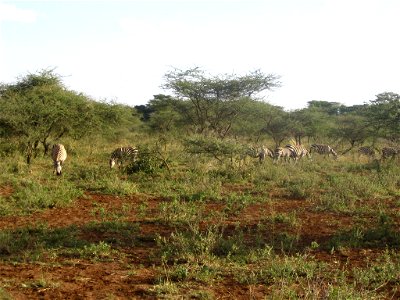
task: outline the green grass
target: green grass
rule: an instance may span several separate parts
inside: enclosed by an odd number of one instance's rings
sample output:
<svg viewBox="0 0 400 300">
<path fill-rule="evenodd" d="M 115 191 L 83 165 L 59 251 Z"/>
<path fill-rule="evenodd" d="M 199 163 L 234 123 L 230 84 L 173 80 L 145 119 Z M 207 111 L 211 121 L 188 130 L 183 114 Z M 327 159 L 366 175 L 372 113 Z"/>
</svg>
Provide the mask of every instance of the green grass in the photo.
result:
<svg viewBox="0 0 400 300">
<path fill-rule="evenodd" d="M 394 248 L 400 248 L 400 233 L 396 225 L 391 218 L 385 214 L 380 214 L 373 223 L 366 227 L 366 225 L 362 226 L 355 226 L 347 231 L 338 232 L 337 235 L 333 236 L 328 244 L 328 248 L 352 247 L 353 248 L 359 247 L 364 248 L 383 248 L 387 247 Z"/>
<path fill-rule="evenodd" d="M 127 201 L 119 208 L 110 208 L 106 205 L 94 203 L 90 211 L 95 220 L 84 225 L 53 228 L 39 224 L 21 228 L 0 230 L 0 259 L 3 263 L 38 262 L 45 264 L 57 261 L 84 260 L 95 263 L 107 261 L 128 261 L 134 247 L 150 245 L 149 258 L 156 276 L 150 292 L 153 297 L 178 298 L 185 294 L 200 299 L 212 299 L 216 297 L 208 288 L 222 283 L 228 279 L 247 287 L 251 296 L 253 287 L 264 287 L 271 299 L 378 299 L 391 295 L 398 286 L 400 236 L 399 227 L 400 165 L 396 163 L 362 163 L 343 158 L 336 161 L 321 158 L 312 161 L 304 160 L 296 164 L 280 163 L 274 165 L 270 159 L 260 165 L 255 158 L 236 164 L 227 159 L 219 161 L 203 155 L 187 155 L 178 144 L 167 145 L 162 154 L 168 158 L 168 168 L 159 168 L 158 162 L 147 158 L 127 172 L 123 169 L 110 170 L 107 164 L 108 152 L 113 145 L 99 147 L 94 141 L 94 145 L 79 145 L 71 143 L 72 150 L 65 164 L 63 176 L 59 177 L 52 175 L 51 159 L 38 156 L 28 168 L 21 157 L 6 157 L 0 163 L 3 172 L 0 176 L 0 216 L 27 215 L 52 208 L 71 205 L 87 191 L 119 197 L 128 196 L 143 197 L 135 207 Z M 338 229 L 323 240 L 305 240 L 301 233 L 303 221 L 301 217 L 308 209 L 315 214 L 338 217 L 338 223 L 328 224 Z M 362 266 L 351 268 L 345 264 L 338 268 L 333 262 L 338 253 L 362 249 L 379 251 L 384 254 Z M 44 279 L 24 283 L 27 288 L 55 288 L 56 284 Z M 252 206 L 262 207 L 259 219 L 251 223 L 241 217 L 244 212 L 251 213 Z M 292 211 L 285 210 L 279 201 L 291 202 L 305 204 L 301 209 L 290 205 Z M 171 234 L 142 231 L 147 225 L 169 230 Z M 333 255 L 331 264 L 322 262 L 311 254 Z M 154 208 L 148 198 L 160 199 L 160 204 Z M 346 217 L 351 227 L 340 224 L 341 217 Z M 0 297 L 7 298 L 6 288 L 0 287 Z M 275 205 L 283 210 L 270 210 Z M 219 207 L 213 210 L 207 208 L 215 206 Z"/>
</svg>

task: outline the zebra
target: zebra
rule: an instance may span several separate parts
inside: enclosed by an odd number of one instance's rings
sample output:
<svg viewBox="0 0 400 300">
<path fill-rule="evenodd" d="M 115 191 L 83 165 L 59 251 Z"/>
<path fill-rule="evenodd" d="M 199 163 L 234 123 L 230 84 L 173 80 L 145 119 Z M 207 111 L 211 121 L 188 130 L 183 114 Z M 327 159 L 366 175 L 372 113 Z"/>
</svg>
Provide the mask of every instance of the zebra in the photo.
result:
<svg viewBox="0 0 400 300">
<path fill-rule="evenodd" d="M 382 159 L 393 158 L 400 153 L 400 149 L 399 148 L 391 147 L 384 147 L 382 150 Z"/>
<path fill-rule="evenodd" d="M 374 148 L 369 146 L 363 146 L 358 149 L 359 158 L 362 155 L 364 155 L 370 158 L 375 158 L 376 154 L 376 153 Z"/>
<path fill-rule="evenodd" d="M 55 172 L 59 177 L 62 173 L 62 165 L 65 160 L 66 160 L 67 156 L 67 152 L 63 144 L 54 144 L 52 150 L 52 157 L 54 165 L 55 171 Z"/>
<path fill-rule="evenodd" d="M 125 147 L 121 147 L 116 149 L 111 153 L 111 157 L 109 161 L 110 168 L 113 168 L 118 161 L 119 165 L 121 165 L 126 160 L 128 160 L 135 161 L 137 157 L 138 153 L 138 149 L 134 147 L 129 146 Z"/>
<path fill-rule="evenodd" d="M 279 158 L 284 158 L 285 161 L 290 161 L 290 158 L 294 158 L 293 153 L 291 149 L 286 147 L 277 147 L 274 152 L 274 161 L 277 162 L 281 159 Z"/>
<path fill-rule="evenodd" d="M 336 151 L 331 147 L 329 145 L 323 144 L 312 144 L 310 148 L 310 156 L 312 152 L 315 152 L 322 155 L 326 155 L 330 156 L 332 154 L 334 157 L 336 159 L 338 155 Z"/>
<path fill-rule="evenodd" d="M 274 158 L 274 152 L 272 150 L 265 146 L 262 146 L 261 150 L 259 151 L 257 156 L 259 159 L 259 161 L 260 163 L 264 161 L 267 156 Z"/>
<path fill-rule="evenodd" d="M 292 152 L 291 157 L 296 161 L 297 161 L 303 157 L 306 156 L 309 158 L 311 158 L 310 152 L 302 145 L 286 145 L 285 149 L 286 148 L 287 148 Z"/>
</svg>

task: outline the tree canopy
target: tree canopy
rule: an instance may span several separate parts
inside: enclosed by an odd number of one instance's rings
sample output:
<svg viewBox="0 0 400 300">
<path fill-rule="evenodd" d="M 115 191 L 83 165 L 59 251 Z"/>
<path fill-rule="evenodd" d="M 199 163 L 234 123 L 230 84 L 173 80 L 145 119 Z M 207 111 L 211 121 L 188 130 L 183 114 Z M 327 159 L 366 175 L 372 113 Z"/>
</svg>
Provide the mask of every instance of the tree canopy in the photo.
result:
<svg viewBox="0 0 400 300">
<path fill-rule="evenodd" d="M 228 143 L 234 139 L 240 139 L 251 144 L 271 140 L 278 146 L 285 141 L 296 140 L 299 144 L 305 141 L 322 143 L 328 141 L 347 144 L 350 149 L 367 141 L 373 143 L 378 139 L 384 139 L 393 143 L 400 143 L 400 95 L 392 92 L 385 92 L 377 95 L 375 99 L 362 105 L 346 106 L 337 102 L 310 100 L 306 108 L 293 111 L 288 111 L 264 101 L 262 94 L 280 86 L 279 77 L 272 74 L 265 74 L 258 70 L 241 76 L 233 74 L 212 76 L 197 68 L 184 71 L 175 69 L 166 74 L 164 88 L 173 95 L 158 94 L 145 105 L 134 107 L 106 101 L 95 101 L 86 95 L 70 90 L 63 85 L 61 76 L 55 74 L 53 70 L 45 70 L 18 78 L 17 82 L 10 84 L 0 83 L 0 142 L 15 143 L 24 153 L 28 162 L 37 154 L 38 147 L 42 145 L 46 154 L 50 144 L 66 137 L 77 140 L 89 136 L 98 135 L 108 139 L 118 138 L 133 131 L 144 130 L 164 136 L 169 135 L 179 138 L 192 136 L 191 145 L 210 145 L 205 141 L 210 140 L 214 146 L 219 144 L 218 139 Z"/>
<path fill-rule="evenodd" d="M 1 84 L 0 89 L 0 138 L 11 138 L 17 141 L 25 154 L 29 164 L 39 145 L 43 145 L 45 154 L 48 150 L 49 141 L 57 141 L 63 137 L 69 137 L 77 139 L 96 132 L 100 129 L 104 130 L 111 124 L 120 123 L 120 115 L 125 114 L 125 109 L 117 111 L 116 106 L 112 106 L 102 103 L 95 102 L 85 95 L 66 89 L 63 85 L 60 77 L 51 70 L 44 70 L 36 74 L 29 74 L 21 78 L 15 84 Z"/>
<path fill-rule="evenodd" d="M 252 99 L 263 91 L 271 89 L 280 85 L 277 76 L 271 74 L 267 75 L 258 70 L 243 76 L 231 75 L 206 76 L 204 72 L 197 68 L 184 71 L 175 69 L 164 76 L 166 81 L 164 88 L 172 91 L 177 98 L 182 101 L 188 102 L 185 112 L 187 120 L 190 120 L 193 131 L 197 133 L 210 134 L 214 134 L 222 139 L 231 132 L 234 121 L 240 118 L 243 106 L 242 104 L 245 99 Z"/>
</svg>

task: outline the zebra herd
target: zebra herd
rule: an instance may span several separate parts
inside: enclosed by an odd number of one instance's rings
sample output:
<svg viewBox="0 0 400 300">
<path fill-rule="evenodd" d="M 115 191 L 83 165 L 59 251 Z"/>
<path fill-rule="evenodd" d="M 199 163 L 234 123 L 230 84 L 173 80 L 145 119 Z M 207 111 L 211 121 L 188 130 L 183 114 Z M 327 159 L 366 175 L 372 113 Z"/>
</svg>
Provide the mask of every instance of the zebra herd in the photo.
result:
<svg viewBox="0 0 400 300">
<path fill-rule="evenodd" d="M 260 150 L 257 157 L 258 157 L 260 162 L 264 161 L 266 157 L 271 157 L 274 162 L 278 162 L 282 159 L 287 162 L 289 162 L 292 160 L 296 162 L 300 159 L 304 157 L 312 158 L 310 156 L 314 153 L 330 157 L 332 155 L 334 159 L 338 159 L 338 153 L 330 145 L 324 144 L 312 144 L 309 150 L 302 145 L 290 145 L 290 144 L 283 147 L 277 147 L 274 151 L 264 146 Z M 379 151 L 381 155 L 381 159 L 385 160 L 390 158 L 392 159 L 400 155 L 400 147 L 385 147 L 380 151 L 372 147 L 363 146 L 358 149 L 357 154 L 366 156 L 370 158 L 376 158 Z"/>
<path fill-rule="evenodd" d="M 322 155 L 326 155 L 330 156 L 332 154 L 336 159 L 337 154 L 332 147 L 328 145 L 320 144 L 312 144 L 310 150 L 309 150 L 302 145 L 294 145 L 290 144 L 283 147 L 277 147 L 274 151 L 264 146 L 260 150 L 257 157 L 258 157 L 260 162 L 264 161 L 267 156 L 272 158 L 274 162 L 279 162 L 282 158 L 286 162 L 292 161 L 296 162 L 302 158 L 305 157 L 311 158 L 311 153 L 317 153 Z"/>
<path fill-rule="evenodd" d="M 126 161 L 135 161 L 137 157 L 138 153 L 138 149 L 134 147 L 129 146 L 125 147 L 120 147 L 116 149 L 112 152 L 110 157 L 109 164 L 110 168 L 113 168 L 116 164 L 120 166 Z M 63 144 L 54 144 L 52 150 L 52 156 L 54 168 L 54 173 L 59 176 L 62 175 L 62 166 L 67 157 L 67 152 Z"/>
<path fill-rule="evenodd" d="M 274 162 L 278 162 L 282 159 L 286 162 L 292 161 L 296 162 L 305 156 L 311 159 L 311 155 L 315 153 L 326 156 L 332 156 L 336 159 L 338 156 L 337 152 L 330 146 L 325 144 L 312 144 L 309 151 L 302 145 L 294 145 L 290 144 L 283 147 L 278 147 L 274 150 L 264 146 L 259 150 L 256 156 L 261 163 L 268 157 L 272 158 Z M 116 165 L 121 166 L 126 161 L 135 161 L 139 152 L 137 148 L 130 146 L 125 147 L 120 147 L 112 151 L 109 163 L 110 168 L 112 168 Z M 62 166 L 67 157 L 67 152 L 63 144 L 55 144 L 52 149 L 52 156 L 54 168 L 54 173 L 58 175 L 62 175 Z M 400 152 L 400 147 L 384 147 L 381 152 L 381 159 L 395 158 Z M 358 149 L 358 155 L 364 155 L 370 158 L 375 158 L 378 152 L 375 148 L 363 146 Z"/>
<path fill-rule="evenodd" d="M 385 159 L 394 158 L 399 154 L 400 154 L 400 147 L 383 147 L 381 151 L 381 158 L 385 160 Z M 364 147 L 360 147 L 358 150 L 358 154 L 361 156 L 362 155 L 366 156 L 370 158 L 376 158 L 376 157 L 379 152 L 379 150 L 373 147 L 369 147 L 368 146 Z"/>
</svg>

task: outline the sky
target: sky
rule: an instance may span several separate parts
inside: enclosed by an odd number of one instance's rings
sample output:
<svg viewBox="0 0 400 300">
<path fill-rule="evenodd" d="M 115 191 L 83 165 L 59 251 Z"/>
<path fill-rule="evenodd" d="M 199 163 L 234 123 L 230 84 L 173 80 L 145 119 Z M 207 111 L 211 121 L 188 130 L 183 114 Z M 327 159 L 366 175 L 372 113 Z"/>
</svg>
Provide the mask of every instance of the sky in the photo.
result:
<svg viewBox="0 0 400 300">
<path fill-rule="evenodd" d="M 0 0 L 0 83 L 13 83 L 23 76 L 46 69 L 54 69 L 68 88 L 87 95 L 98 101 L 111 101 L 132 106 L 146 104 L 157 94 L 172 94 L 160 87 L 165 83 L 164 75 L 175 68 L 183 70 L 198 67 L 211 76 L 227 74 L 241 76 L 256 70 L 280 76 L 281 86 L 263 94 L 263 100 L 271 104 L 280 106 L 289 111 L 307 107 L 307 102 L 314 100 L 338 102 L 348 106 L 366 103 L 375 99 L 377 94 L 388 92 L 400 93 L 400 48 L 399 29 L 400 1 L 396 0 L 170 0 L 36 1 Z"/>
</svg>

